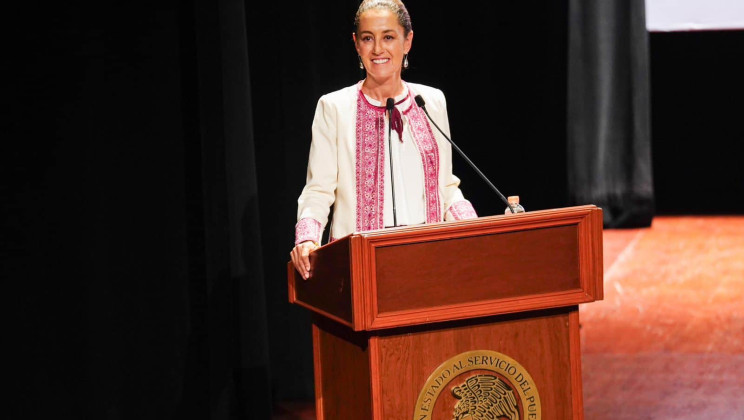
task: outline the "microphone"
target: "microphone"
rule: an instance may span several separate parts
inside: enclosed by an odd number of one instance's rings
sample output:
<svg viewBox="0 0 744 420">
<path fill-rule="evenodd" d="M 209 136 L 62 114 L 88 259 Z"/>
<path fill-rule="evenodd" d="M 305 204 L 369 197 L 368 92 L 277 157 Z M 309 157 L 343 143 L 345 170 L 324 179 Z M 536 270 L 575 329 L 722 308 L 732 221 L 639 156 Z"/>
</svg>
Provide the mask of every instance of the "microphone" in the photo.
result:
<svg viewBox="0 0 744 420">
<path fill-rule="evenodd" d="M 425 101 L 421 95 L 416 95 L 414 99 L 418 106 L 423 109 L 429 120 L 448 141 L 453 147 L 466 161 L 476 172 L 490 187 L 495 192 L 511 211 L 512 213 L 516 213 L 506 198 L 490 181 L 464 153 L 443 131 L 432 119 L 425 106 Z"/>
<path fill-rule="evenodd" d="M 392 143 L 391 138 L 392 140 L 392 120 L 393 110 L 395 102 L 393 98 L 387 98 L 386 103 L 386 110 L 388 114 L 388 151 L 390 167 L 390 175 L 392 198 L 393 209 L 394 227 L 398 226 L 397 225 L 396 197 L 395 193 L 394 182 Z"/>
</svg>

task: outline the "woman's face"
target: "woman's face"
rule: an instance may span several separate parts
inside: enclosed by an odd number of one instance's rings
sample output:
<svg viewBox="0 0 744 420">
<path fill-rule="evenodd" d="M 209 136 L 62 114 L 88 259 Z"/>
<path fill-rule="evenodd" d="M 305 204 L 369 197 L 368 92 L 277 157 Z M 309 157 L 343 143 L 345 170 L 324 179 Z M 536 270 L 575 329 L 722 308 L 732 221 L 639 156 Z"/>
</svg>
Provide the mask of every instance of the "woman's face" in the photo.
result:
<svg viewBox="0 0 744 420">
<path fill-rule="evenodd" d="M 358 31 L 353 36 L 357 52 L 361 58 L 368 76 L 381 82 L 392 77 L 400 78 L 400 74 L 404 55 L 408 53 L 411 47 L 413 32 L 409 32 L 408 36 L 404 36 L 404 30 L 393 13 L 385 9 L 372 9 L 363 13 L 359 19 Z"/>
</svg>

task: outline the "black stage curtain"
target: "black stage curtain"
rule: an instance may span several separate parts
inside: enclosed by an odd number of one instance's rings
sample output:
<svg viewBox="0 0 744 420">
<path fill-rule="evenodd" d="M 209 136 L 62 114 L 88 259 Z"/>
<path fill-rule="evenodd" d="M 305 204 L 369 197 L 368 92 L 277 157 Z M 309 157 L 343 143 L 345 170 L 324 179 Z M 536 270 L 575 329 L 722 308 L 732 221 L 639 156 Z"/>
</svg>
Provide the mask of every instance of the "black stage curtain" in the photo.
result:
<svg viewBox="0 0 744 420">
<path fill-rule="evenodd" d="M 193 401 L 202 401 L 207 409 L 202 418 L 222 419 L 233 418 L 268 418 L 271 411 L 271 397 L 267 319 L 261 241 L 261 223 L 254 142 L 245 4 L 244 0 L 195 0 L 191 5 L 181 6 L 180 12 L 182 85 L 184 96 L 185 135 L 188 155 L 186 181 L 194 190 L 194 205 L 203 210 L 193 209 L 198 223 L 191 225 L 196 261 L 203 260 L 204 277 L 194 276 L 190 282 L 190 290 L 199 298 L 190 300 L 191 314 L 203 312 L 203 325 L 192 327 L 186 374 L 194 376 L 184 381 L 185 387 L 176 417 L 192 416 Z"/>
<path fill-rule="evenodd" d="M 744 138 L 744 124 L 740 121 L 744 110 L 744 64 L 742 52 L 744 41 L 744 30 L 733 31 L 705 31 L 650 34 L 653 135 L 655 201 L 658 214 L 744 214 L 744 187 L 739 146 Z"/>
<path fill-rule="evenodd" d="M 253 133 L 245 11 L 243 0 L 176 0 L 144 5 L 128 2 L 92 8 L 67 3 L 8 13 L 22 23 L 14 34 L 9 118 L 4 130 L 3 174 L 2 275 L 11 279 L 5 293 L 12 331 L 6 342 L 14 354 L 8 359 L 14 370 L 6 378 L 13 391 L 6 418 L 175 419 L 270 418 L 271 402 L 266 310 Z"/>
<path fill-rule="evenodd" d="M 609 0 L 605 1 L 569 0 L 568 102 L 567 140 L 568 160 L 568 188 L 571 204 L 595 204 L 603 208 L 605 227 L 613 228 L 649 226 L 654 215 L 654 193 L 651 154 L 648 37 L 645 25 L 645 8 L 643 0 Z"/>
</svg>

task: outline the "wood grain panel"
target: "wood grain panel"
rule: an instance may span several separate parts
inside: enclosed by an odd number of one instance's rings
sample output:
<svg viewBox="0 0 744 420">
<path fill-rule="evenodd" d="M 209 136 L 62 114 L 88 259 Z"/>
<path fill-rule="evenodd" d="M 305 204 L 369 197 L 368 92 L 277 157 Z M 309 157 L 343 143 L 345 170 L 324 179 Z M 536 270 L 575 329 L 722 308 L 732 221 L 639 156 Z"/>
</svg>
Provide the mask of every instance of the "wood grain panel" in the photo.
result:
<svg viewBox="0 0 744 420">
<path fill-rule="evenodd" d="M 569 340 L 571 356 L 570 358 L 571 366 L 571 378 L 573 394 L 573 420 L 584 420 L 583 399 L 583 392 L 581 358 L 580 333 L 579 310 L 574 310 L 569 313 Z"/>
<path fill-rule="evenodd" d="M 574 394 L 581 391 L 575 382 L 574 372 L 580 360 L 572 361 L 580 353 L 572 351 L 569 330 L 569 316 L 578 309 L 575 307 L 488 318 L 480 322 L 448 323 L 442 326 L 411 327 L 395 332 L 386 332 L 379 336 L 378 353 L 379 364 L 373 374 L 379 374 L 381 407 L 382 413 L 379 419 L 411 419 L 418 396 L 430 374 L 444 361 L 463 352 L 474 350 L 490 350 L 502 353 L 516 360 L 528 371 L 536 383 L 542 404 L 543 418 L 577 420 L 582 408 L 573 405 L 581 401 Z M 434 419 L 452 418 L 452 407 L 437 403 Z M 444 392 L 450 393 L 452 387 L 461 383 L 452 380 Z"/>
<path fill-rule="evenodd" d="M 290 262 L 288 268 L 290 277 L 289 281 L 290 303 L 297 303 L 338 322 L 351 326 L 353 322 L 350 241 L 346 240 L 335 242 L 322 247 L 322 252 L 314 252 L 310 255 L 312 276 L 308 280 L 303 279 Z"/>
<path fill-rule="evenodd" d="M 580 289 L 577 224 L 557 227 L 485 235 L 376 248 L 377 292 L 378 313 L 410 310 L 478 301 L 508 298 Z"/>
<path fill-rule="evenodd" d="M 316 316 L 313 324 L 316 395 L 317 420 L 355 419 L 368 420 L 373 418 L 368 338 L 365 333 L 355 332 L 349 328 Z"/>
</svg>

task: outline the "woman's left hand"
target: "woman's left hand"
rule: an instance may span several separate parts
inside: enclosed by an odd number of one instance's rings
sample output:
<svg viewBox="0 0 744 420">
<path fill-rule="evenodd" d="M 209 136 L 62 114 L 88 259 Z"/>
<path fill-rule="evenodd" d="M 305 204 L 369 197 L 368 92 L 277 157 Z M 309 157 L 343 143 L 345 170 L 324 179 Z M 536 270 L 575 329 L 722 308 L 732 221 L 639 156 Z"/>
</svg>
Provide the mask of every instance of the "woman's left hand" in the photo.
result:
<svg viewBox="0 0 744 420">
<path fill-rule="evenodd" d="M 290 253 L 292 261 L 296 269 L 306 281 L 310 276 L 311 266 L 309 259 L 309 254 L 319 247 L 313 241 L 306 241 L 296 245 Z"/>
</svg>

